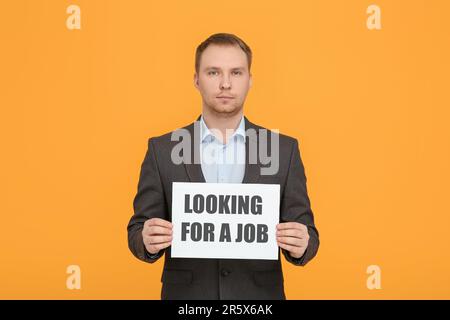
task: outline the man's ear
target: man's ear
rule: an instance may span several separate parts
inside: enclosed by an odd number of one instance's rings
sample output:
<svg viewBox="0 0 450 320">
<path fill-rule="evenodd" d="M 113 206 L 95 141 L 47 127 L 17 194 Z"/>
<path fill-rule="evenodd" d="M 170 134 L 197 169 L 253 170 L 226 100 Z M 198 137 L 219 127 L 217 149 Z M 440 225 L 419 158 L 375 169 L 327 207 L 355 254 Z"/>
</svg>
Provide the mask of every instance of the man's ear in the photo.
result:
<svg viewBox="0 0 450 320">
<path fill-rule="evenodd" d="M 194 85 L 198 90 L 199 88 L 198 77 L 197 73 L 194 73 Z"/>
<path fill-rule="evenodd" d="M 253 83 L 252 78 L 252 74 L 250 74 L 249 83 L 249 88 L 251 88 Z"/>
</svg>

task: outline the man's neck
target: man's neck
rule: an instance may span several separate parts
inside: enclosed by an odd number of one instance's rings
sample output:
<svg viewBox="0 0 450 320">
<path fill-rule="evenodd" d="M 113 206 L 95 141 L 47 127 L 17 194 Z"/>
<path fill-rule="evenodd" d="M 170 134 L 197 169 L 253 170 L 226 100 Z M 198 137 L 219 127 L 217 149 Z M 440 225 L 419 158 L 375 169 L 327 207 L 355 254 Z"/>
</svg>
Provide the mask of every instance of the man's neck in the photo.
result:
<svg viewBox="0 0 450 320">
<path fill-rule="evenodd" d="M 225 141 L 221 141 L 224 143 L 227 143 L 228 139 L 234 132 L 238 127 L 243 115 L 243 109 L 241 108 L 238 113 L 234 114 L 225 114 L 213 112 L 210 112 L 207 108 L 203 108 L 202 115 L 203 119 L 207 126 L 211 131 L 211 129 L 220 130 L 221 136 L 225 138 Z"/>
</svg>

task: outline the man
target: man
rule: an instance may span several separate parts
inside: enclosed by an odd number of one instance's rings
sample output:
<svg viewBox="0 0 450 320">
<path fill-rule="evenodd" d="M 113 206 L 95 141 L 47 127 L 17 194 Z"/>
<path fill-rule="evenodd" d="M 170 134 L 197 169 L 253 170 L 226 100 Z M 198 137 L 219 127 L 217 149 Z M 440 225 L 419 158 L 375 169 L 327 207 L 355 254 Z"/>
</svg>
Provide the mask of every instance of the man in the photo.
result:
<svg viewBox="0 0 450 320">
<path fill-rule="evenodd" d="M 253 164 L 249 159 L 251 137 L 245 131 L 253 128 L 257 133 L 263 128 L 252 123 L 243 115 L 243 106 L 252 82 L 252 76 L 250 72 L 252 53 L 248 45 L 235 35 L 222 33 L 211 36 L 198 46 L 196 53 L 194 84 L 202 96 L 202 113 L 195 122 L 183 128 L 195 138 L 195 125 L 200 125 L 199 141 L 191 141 L 191 151 L 201 155 L 201 163 L 185 162 L 177 165 L 173 160 L 173 149 L 178 142 L 171 139 L 173 132 L 149 139 L 147 153 L 142 164 L 137 194 L 134 200 L 134 213 L 128 225 L 128 241 L 130 250 L 138 259 L 150 263 L 156 262 L 165 252 L 165 262 L 161 280 L 162 284 L 161 299 L 286 299 L 280 257 L 275 260 L 171 258 L 172 227 L 171 218 L 172 182 L 258 183 L 280 184 L 280 222 L 277 226 L 277 242 L 287 260 L 295 265 L 303 266 L 316 255 L 319 245 L 319 235 L 315 226 L 306 187 L 306 179 L 297 140 L 282 134 L 277 135 L 280 147 L 272 152 L 279 152 L 279 166 L 274 174 L 261 174 L 262 164 L 259 160 Z M 216 160 L 218 152 L 220 158 L 230 153 L 235 156 L 235 162 L 205 161 L 208 155 Z M 261 140 L 259 133 L 255 139 Z"/>
</svg>

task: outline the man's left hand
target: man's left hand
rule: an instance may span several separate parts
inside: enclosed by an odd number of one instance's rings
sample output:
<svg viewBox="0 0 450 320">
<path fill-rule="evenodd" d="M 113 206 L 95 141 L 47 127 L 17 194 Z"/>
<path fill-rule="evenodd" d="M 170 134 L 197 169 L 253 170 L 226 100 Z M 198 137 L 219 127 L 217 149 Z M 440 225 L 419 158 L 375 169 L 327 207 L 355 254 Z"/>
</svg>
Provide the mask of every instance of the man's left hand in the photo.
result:
<svg viewBox="0 0 450 320">
<path fill-rule="evenodd" d="M 288 251 L 293 258 L 298 258 L 302 257 L 307 248 L 308 244 L 309 238 L 308 230 L 306 225 L 296 222 L 286 222 L 277 224 L 277 229 L 276 233 L 278 246 Z"/>
</svg>

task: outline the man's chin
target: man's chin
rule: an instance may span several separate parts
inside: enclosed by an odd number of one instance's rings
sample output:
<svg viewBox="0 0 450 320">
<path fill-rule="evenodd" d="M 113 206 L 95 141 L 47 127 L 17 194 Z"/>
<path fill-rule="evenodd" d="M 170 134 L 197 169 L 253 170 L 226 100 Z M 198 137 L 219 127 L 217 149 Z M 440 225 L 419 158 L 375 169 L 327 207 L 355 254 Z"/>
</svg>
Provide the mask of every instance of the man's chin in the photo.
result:
<svg viewBox="0 0 450 320">
<path fill-rule="evenodd" d="M 231 115 L 235 114 L 239 112 L 241 108 L 234 106 L 228 106 L 221 105 L 217 106 L 213 106 L 214 113 L 226 115 Z"/>
</svg>

